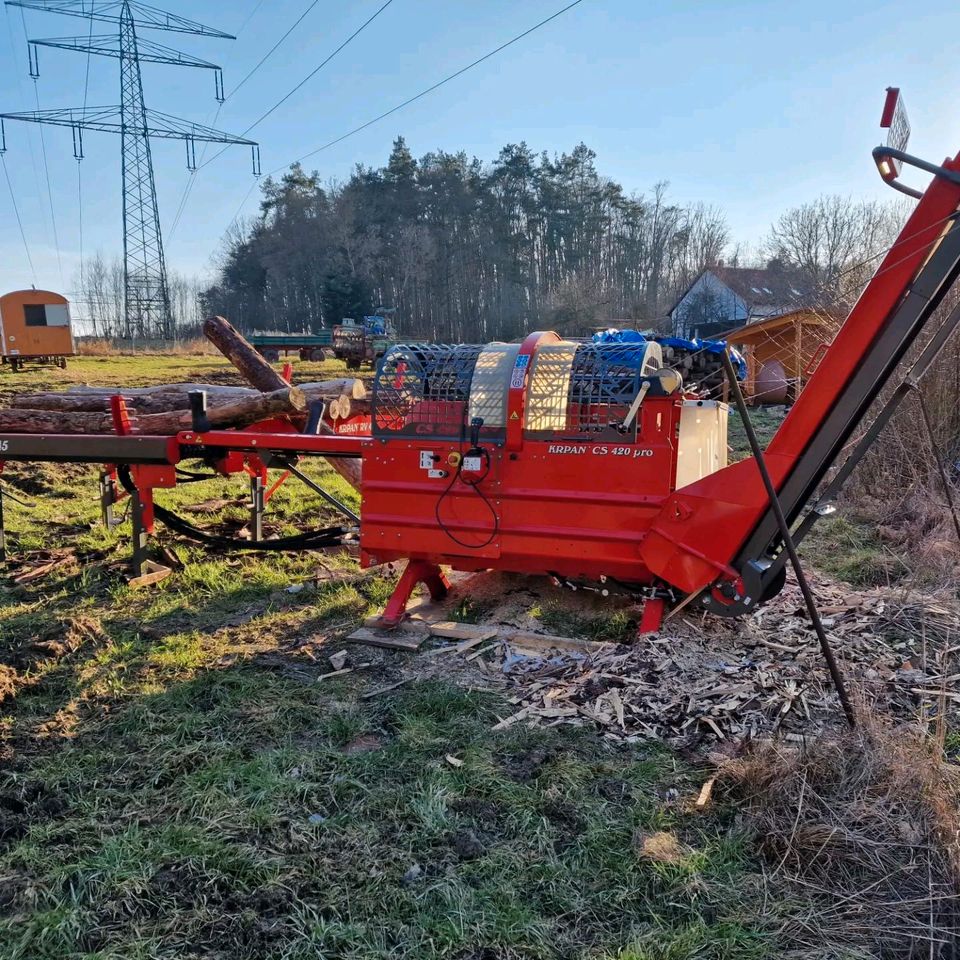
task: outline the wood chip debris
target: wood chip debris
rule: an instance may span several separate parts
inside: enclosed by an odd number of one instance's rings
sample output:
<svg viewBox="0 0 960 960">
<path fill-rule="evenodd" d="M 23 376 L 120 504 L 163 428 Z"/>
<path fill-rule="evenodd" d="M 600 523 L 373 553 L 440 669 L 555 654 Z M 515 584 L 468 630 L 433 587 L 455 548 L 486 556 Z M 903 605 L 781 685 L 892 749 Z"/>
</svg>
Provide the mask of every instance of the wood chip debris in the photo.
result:
<svg viewBox="0 0 960 960">
<path fill-rule="evenodd" d="M 728 620 L 690 615 L 668 623 L 658 636 L 639 637 L 630 644 L 600 643 L 503 630 L 497 643 L 477 653 L 497 652 L 487 663 L 506 679 L 515 711 L 492 727 L 497 731 L 521 722 L 531 726 L 594 724 L 614 739 L 654 738 L 684 746 L 716 742 L 729 751 L 745 740 L 776 735 L 794 743 L 845 721 L 797 588 L 790 583 L 778 597 L 746 619 Z M 915 721 L 919 714 L 931 723 L 940 710 L 960 717 L 960 603 L 948 597 L 880 588 L 857 591 L 820 577 L 815 590 L 825 613 L 829 638 L 849 684 L 873 709 Z M 709 804 L 710 792 L 704 784 L 703 804 Z"/>
</svg>

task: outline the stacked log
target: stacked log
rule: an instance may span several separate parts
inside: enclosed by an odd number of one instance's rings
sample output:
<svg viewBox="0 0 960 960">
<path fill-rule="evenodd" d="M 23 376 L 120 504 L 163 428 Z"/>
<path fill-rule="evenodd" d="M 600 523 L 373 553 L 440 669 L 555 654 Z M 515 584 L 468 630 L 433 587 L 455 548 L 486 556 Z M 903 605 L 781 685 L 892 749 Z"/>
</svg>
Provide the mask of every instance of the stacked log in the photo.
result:
<svg viewBox="0 0 960 960">
<path fill-rule="evenodd" d="M 249 385 L 261 391 L 270 391 L 278 389 L 285 384 L 283 378 L 225 318 L 216 316 L 207 319 L 203 326 L 203 332 L 234 365 Z M 360 461 L 338 458 L 327 458 L 331 466 L 356 489 L 360 489 L 361 479 Z M 319 428 L 321 433 L 330 434 L 335 432 L 325 423 L 321 421 Z"/>
<path fill-rule="evenodd" d="M 54 409 L 24 409 L 16 407 L 0 411 L 0 432 L 19 433 L 98 434 L 114 433 L 113 421 L 109 412 L 103 412 Z M 235 399 L 230 402 L 208 408 L 207 417 L 212 428 L 221 428 L 246 426 L 271 416 L 302 413 L 308 406 L 302 390 L 297 387 L 286 386 L 279 390 Z M 137 411 L 131 420 L 135 433 L 143 435 L 164 435 L 192 429 L 192 415 L 188 409 L 168 410 L 142 415 Z"/>
<path fill-rule="evenodd" d="M 50 392 L 15 395 L 10 401 L 10 407 L 0 411 L 0 433 L 112 434 L 115 430 L 110 412 L 110 398 L 119 395 L 125 397 L 134 432 L 141 435 L 166 435 L 192 429 L 193 419 L 189 409 L 189 393 L 203 390 L 207 395 L 207 418 L 213 429 L 241 428 L 271 417 L 286 416 L 301 426 L 312 401 L 325 401 L 329 418 L 336 420 L 371 409 L 363 382 L 354 378 L 340 378 L 292 386 L 223 318 L 215 316 L 204 323 L 204 333 L 235 366 L 249 387 L 194 383 L 184 383 L 135 388 L 75 386 L 62 393 Z M 332 467 L 357 489 L 360 485 L 360 461 L 329 457 Z M 333 434 L 328 424 L 321 421 L 320 433 Z"/>
<path fill-rule="evenodd" d="M 165 385 L 156 387 L 128 389 L 90 387 L 70 390 L 66 393 L 44 393 L 15 395 L 10 401 L 10 407 L 23 409 L 68 412 L 101 412 L 109 410 L 110 398 L 118 394 L 126 398 L 129 407 L 141 415 L 189 409 L 189 392 L 202 390 L 207 393 L 208 408 L 212 409 L 261 396 L 261 392 L 252 388 L 230 387 L 190 383 Z M 342 396 L 347 399 L 348 409 L 352 399 L 364 400 L 367 392 L 361 380 L 338 379 L 298 385 L 308 405 L 317 398 L 331 403 Z"/>
</svg>

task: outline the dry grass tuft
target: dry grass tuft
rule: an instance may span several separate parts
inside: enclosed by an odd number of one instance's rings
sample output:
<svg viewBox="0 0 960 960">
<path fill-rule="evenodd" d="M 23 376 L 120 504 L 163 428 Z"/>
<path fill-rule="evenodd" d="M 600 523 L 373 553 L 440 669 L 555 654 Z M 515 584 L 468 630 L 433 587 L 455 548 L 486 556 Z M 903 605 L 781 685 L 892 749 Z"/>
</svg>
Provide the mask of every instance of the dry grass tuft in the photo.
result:
<svg viewBox="0 0 960 960">
<path fill-rule="evenodd" d="M 787 912 L 780 930 L 785 946 L 806 956 L 918 958 L 955 958 L 960 930 L 960 769 L 943 761 L 934 741 L 863 714 L 856 730 L 818 739 L 798 751 L 771 744 L 756 747 L 745 759 L 727 762 L 720 773 L 723 784 L 743 801 L 744 815 L 768 867 L 766 878 L 772 901 L 781 901 L 785 887 L 804 907 Z"/>
<path fill-rule="evenodd" d="M 161 354 L 167 356 L 220 356 L 214 346 L 202 336 L 175 341 L 133 341 L 121 339 L 83 337 L 77 340 L 77 353 L 82 356 L 133 356 L 147 354 Z"/>
</svg>

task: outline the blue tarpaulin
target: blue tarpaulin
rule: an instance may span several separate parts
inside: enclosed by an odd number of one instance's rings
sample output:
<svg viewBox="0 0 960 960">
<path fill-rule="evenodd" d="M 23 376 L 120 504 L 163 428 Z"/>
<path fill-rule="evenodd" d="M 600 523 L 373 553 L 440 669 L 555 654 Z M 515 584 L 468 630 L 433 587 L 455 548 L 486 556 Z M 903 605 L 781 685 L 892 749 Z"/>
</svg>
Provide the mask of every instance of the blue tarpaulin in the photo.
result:
<svg viewBox="0 0 960 960">
<path fill-rule="evenodd" d="M 702 351 L 719 355 L 729 348 L 727 342 L 722 340 L 687 339 L 676 337 L 657 337 L 645 335 L 635 330 L 611 328 L 593 335 L 593 342 L 601 344 L 644 344 L 651 341 L 667 347 L 695 352 Z M 745 380 L 747 376 L 747 368 L 745 360 L 738 351 L 730 346 L 729 351 L 737 371 L 738 380 Z M 642 361 L 642 354 L 638 352 L 637 362 Z"/>
</svg>

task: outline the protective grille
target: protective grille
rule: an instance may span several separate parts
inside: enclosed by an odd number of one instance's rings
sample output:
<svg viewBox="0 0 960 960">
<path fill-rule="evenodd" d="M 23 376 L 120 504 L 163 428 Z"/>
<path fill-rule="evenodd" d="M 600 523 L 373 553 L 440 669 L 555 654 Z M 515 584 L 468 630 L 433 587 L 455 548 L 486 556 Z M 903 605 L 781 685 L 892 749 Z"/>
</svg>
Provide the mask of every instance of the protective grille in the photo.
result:
<svg viewBox="0 0 960 960">
<path fill-rule="evenodd" d="M 493 343 L 485 346 L 477 358 L 470 390 L 469 417 L 471 421 L 475 418 L 481 418 L 486 429 L 502 429 L 506 427 L 507 406 L 510 378 L 520 348 L 519 344 Z"/>
<path fill-rule="evenodd" d="M 564 432 L 568 429 L 568 414 L 572 364 L 580 345 L 573 342 L 540 345 L 536 353 L 528 382 L 525 412 L 525 428 L 529 434 Z"/>
<path fill-rule="evenodd" d="M 456 440 L 468 433 L 468 405 L 475 365 L 483 347 L 478 345 L 459 345 L 408 344 L 395 346 L 388 351 L 379 365 L 374 383 L 372 432 L 374 436 L 427 435 Z"/>
<path fill-rule="evenodd" d="M 640 380 L 660 367 L 661 355 L 659 345 L 652 343 L 630 344 L 605 344 L 583 343 L 574 355 L 570 378 L 567 432 L 594 434 L 602 433 L 622 421 L 639 388 Z"/>
</svg>

